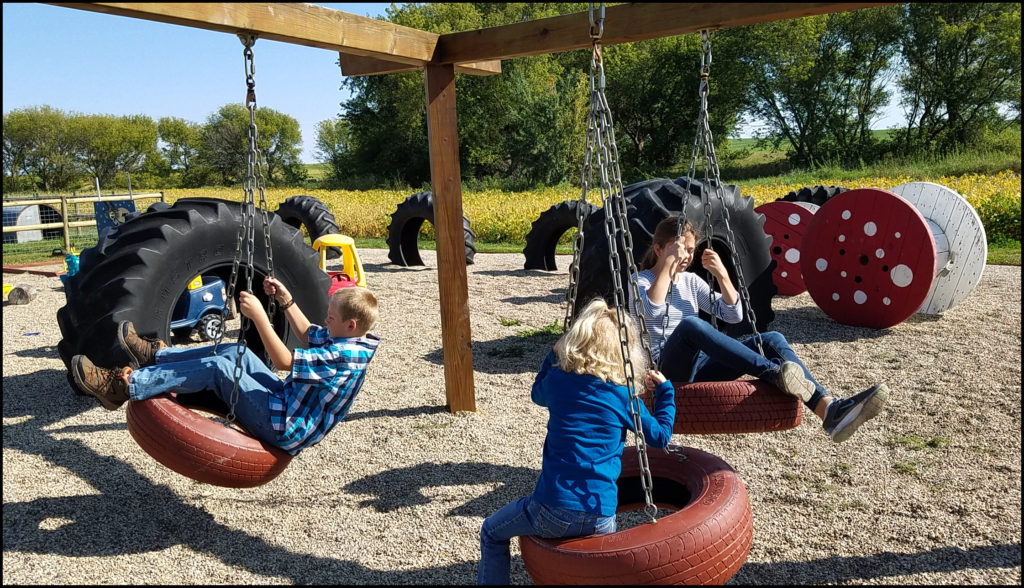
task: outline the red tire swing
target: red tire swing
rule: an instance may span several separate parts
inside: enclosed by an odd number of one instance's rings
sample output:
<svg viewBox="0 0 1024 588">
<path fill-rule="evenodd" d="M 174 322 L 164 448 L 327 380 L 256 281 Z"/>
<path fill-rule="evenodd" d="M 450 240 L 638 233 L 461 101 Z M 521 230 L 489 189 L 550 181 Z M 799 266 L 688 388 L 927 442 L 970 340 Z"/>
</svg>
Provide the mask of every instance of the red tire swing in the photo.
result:
<svg viewBox="0 0 1024 588">
<path fill-rule="evenodd" d="M 204 410 L 223 418 L 227 415 L 210 407 L 201 407 L 185 404 L 188 395 L 178 398 L 172 395 L 161 395 L 147 400 L 129 402 L 126 411 L 128 431 L 142 449 L 161 464 L 182 475 L 201 482 L 230 488 L 248 488 L 265 484 L 279 475 L 292 459 L 292 455 L 277 447 L 268 445 L 239 430 L 203 416 L 195 410 Z"/>
<path fill-rule="evenodd" d="M 126 410 L 127 426 L 132 437 L 150 456 L 173 471 L 198 481 L 224 487 L 237 488 L 255 487 L 267 483 L 279 475 L 291 460 L 292 456 L 283 450 L 266 444 L 232 426 L 239 374 L 235 373 L 235 388 L 230 408 L 223 423 L 206 418 L 186 406 L 186 402 L 222 417 L 223 413 L 204 401 L 202 393 L 181 402 L 171 394 L 164 394 L 142 401 L 130 401 Z M 262 177 L 256 178 L 253 170 L 259 168 L 252 159 L 259 160 L 254 133 L 256 109 L 251 48 L 256 36 L 239 35 L 244 47 L 248 89 L 247 102 L 252 122 L 249 127 L 250 150 L 246 153 L 249 160 L 247 181 L 243 184 L 244 194 L 242 217 L 243 230 L 239 232 L 234 261 L 234 269 L 225 304 L 233 298 L 240 264 L 246 276 L 246 288 L 251 290 L 254 237 L 253 224 L 255 215 L 254 186 L 259 187 L 265 244 L 271 243 Z M 243 315 L 238 344 L 244 349 L 247 320 Z M 269 274 L 273 273 L 272 251 L 268 250 L 266 256 Z M 243 243 L 247 248 L 247 261 L 243 261 Z"/>
<path fill-rule="evenodd" d="M 723 584 L 733 576 L 745 562 L 753 539 L 752 511 L 746 488 L 733 469 L 719 457 L 693 448 L 670 446 L 667 450 L 650 452 L 649 462 L 653 477 L 654 501 L 659 507 L 676 510 L 654 523 L 644 524 L 610 534 L 549 541 L 532 535 L 520 537 L 519 542 L 526 569 L 536 584 L 602 584 L 625 585 L 652 584 Z M 623 455 L 619 487 L 619 512 L 644 508 L 644 499 L 639 480 L 641 474 L 638 462 Z"/>
<path fill-rule="evenodd" d="M 628 331 L 619 331 L 636 440 L 637 460 L 623 459 L 619 490 L 619 511 L 643 508 L 652 521 L 609 534 L 550 541 L 533 535 L 518 538 L 525 567 L 536 584 L 577 584 L 724 583 L 742 566 L 749 552 L 753 534 L 751 509 L 748 494 L 735 472 L 722 459 L 691 448 L 677 447 L 648 456 L 640 423 L 641 397 L 636 391 L 629 355 Z M 598 175 L 610 258 L 613 268 L 618 257 L 616 239 L 622 242 L 634 294 L 638 287 L 621 181 L 617 164 L 611 116 L 604 94 L 600 42 L 604 16 L 603 3 L 597 20 L 591 3 L 590 14 L 593 54 L 590 73 L 591 104 L 583 169 L 584 185 L 577 210 L 585 209 L 588 181 Z M 577 287 L 581 246 L 577 237 L 571 269 L 565 327 L 571 324 Z M 615 304 L 619 324 L 630 320 L 620 272 L 612 270 Z M 655 500 L 677 511 L 657 521 Z M 641 318 L 641 342 L 650 358 L 649 336 Z M 578 235 L 583 235 L 583 214 L 578 214 Z M 641 480 L 639 492 L 631 477 Z"/>
</svg>

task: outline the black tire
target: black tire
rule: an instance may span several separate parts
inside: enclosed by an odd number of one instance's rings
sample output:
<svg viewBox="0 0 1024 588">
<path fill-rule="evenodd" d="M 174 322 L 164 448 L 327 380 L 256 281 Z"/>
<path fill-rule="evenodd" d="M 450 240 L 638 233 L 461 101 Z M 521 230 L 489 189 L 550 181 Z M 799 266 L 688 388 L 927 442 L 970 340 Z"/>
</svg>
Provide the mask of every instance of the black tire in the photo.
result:
<svg viewBox="0 0 1024 588">
<path fill-rule="evenodd" d="M 770 304 L 777 291 L 772 278 L 775 263 L 770 254 L 772 238 L 763 231 L 765 215 L 754 212 L 753 198 L 741 197 L 737 185 L 725 185 L 722 190 L 724 203 L 729 212 L 734 241 L 759 332 L 765 332 L 776 316 Z M 637 183 L 624 190 L 634 261 L 639 271 L 643 256 L 652 243 L 654 230 L 658 222 L 671 214 L 678 214 L 686 197 L 685 216 L 705 233 L 704 207 L 700 197 L 700 181 L 689 182 L 685 176 L 674 180 L 660 179 Z M 584 248 L 581 254 L 579 284 L 573 312 L 578 313 L 591 298 L 601 295 L 610 304 L 615 303 L 606 236 L 604 230 L 605 217 L 603 209 L 590 215 L 584 229 Z M 738 283 L 731 250 L 723 236 L 725 232 L 725 219 L 722 204 L 715 196 L 711 198 L 713 249 L 718 252 L 734 283 Z M 735 325 L 717 321 L 718 329 L 734 337 L 752 333 L 750 325 L 746 319 Z M 619 265 L 627 305 L 630 294 L 629 268 L 623 251 L 619 251 Z M 696 263 L 690 269 L 707 280 L 710 274 Z M 697 246 L 695 258 L 699 259 L 707 244 L 702 240 Z M 711 318 L 702 312 L 704 319 Z"/>
<path fill-rule="evenodd" d="M 565 201 L 554 205 L 545 211 L 532 223 L 530 232 L 525 236 L 526 243 L 523 251 L 525 258 L 524 269 L 538 269 L 550 271 L 556 271 L 557 267 L 555 258 L 557 243 L 565 232 L 578 226 L 577 213 L 580 203 L 579 199 Z M 588 202 L 584 209 L 584 218 L 588 217 L 598 207 Z"/>
<path fill-rule="evenodd" d="M 402 266 L 411 266 L 424 265 L 418 250 L 419 231 L 424 221 L 434 224 L 433 192 L 423 191 L 414 194 L 398 205 L 391 217 L 386 242 L 389 247 L 388 256 L 392 263 Z M 465 244 L 466 265 L 473 264 L 476 251 L 475 242 L 475 233 L 471 230 L 469 218 L 463 216 L 463 224 Z"/>
<path fill-rule="evenodd" d="M 832 186 L 816 185 L 818 186 L 806 187 L 791 192 L 776 200 L 794 202 L 801 202 L 814 204 L 820 207 L 831 198 L 848 190 L 847 188 Z"/>
<path fill-rule="evenodd" d="M 310 238 L 310 246 L 318 238 L 326 234 L 339 233 L 339 228 L 333 215 L 325 203 L 314 197 L 306 195 L 297 195 L 288 198 L 278 207 L 276 214 L 284 219 L 287 224 L 298 229 L 305 228 Z M 329 247 L 326 255 L 327 259 L 336 259 L 341 257 L 341 251 L 339 247 Z"/>
<path fill-rule="evenodd" d="M 97 366 L 112 367 L 128 365 L 129 359 L 117 343 L 116 328 L 121 320 L 131 320 L 139 334 L 170 341 L 170 323 L 175 301 L 195 275 L 214 275 L 229 283 L 240 219 L 240 204 L 223 200 L 198 198 L 179 201 L 167 210 L 147 213 L 114 228 L 93 247 L 83 250 L 79 272 L 69 279 L 68 303 L 56 313 L 63 338 L 58 345 L 58 352 L 67 367 L 75 354 L 86 354 Z M 326 313 L 330 278 L 318 268 L 318 255 L 303 243 L 302 234 L 271 214 L 270 229 L 275 275 L 285 284 L 307 316 L 322 316 Z M 262 228 L 257 225 L 252 290 L 266 304 L 261 284 L 267 273 L 266 256 L 262 246 Z M 301 344 L 289 328 L 282 312 L 277 311 L 273 319 L 274 328 L 288 347 L 293 348 Z M 246 344 L 260 357 L 265 357 L 264 346 L 255 327 L 250 323 L 245 335 Z M 236 295 L 245 285 L 240 274 Z"/>
</svg>

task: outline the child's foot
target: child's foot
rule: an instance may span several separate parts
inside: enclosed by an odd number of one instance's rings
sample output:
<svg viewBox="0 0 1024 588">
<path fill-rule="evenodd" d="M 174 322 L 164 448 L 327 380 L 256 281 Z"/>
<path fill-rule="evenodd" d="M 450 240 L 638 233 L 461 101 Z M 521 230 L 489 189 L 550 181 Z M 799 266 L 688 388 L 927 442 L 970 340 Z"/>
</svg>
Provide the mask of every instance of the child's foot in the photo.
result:
<svg viewBox="0 0 1024 588">
<path fill-rule="evenodd" d="M 159 339 L 153 338 L 143 338 L 137 334 L 131 321 L 121 321 L 118 326 L 117 335 L 120 346 L 129 355 L 131 367 L 137 368 L 155 364 L 155 353 L 160 349 L 167 347 L 166 343 Z"/>
<path fill-rule="evenodd" d="M 883 383 L 874 386 L 850 398 L 833 400 L 828 406 L 823 421 L 823 427 L 836 443 L 841 443 L 850 437 L 863 423 L 877 415 L 886 403 L 888 396 L 888 386 Z"/>
<path fill-rule="evenodd" d="M 71 372 L 76 383 L 81 390 L 94 397 L 108 410 L 116 410 L 129 399 L 129 387 L 127 375 L 131 373 L 131 368 L 106 369 L 95 366 L 85 355 L 74 355 L 71 364 Z"/>
<path fill-rule="evenodd" d="M 799 364 L 791 361 L 786 361 L 780 366 L 778 371 L 761 378 L 772 384 L 785 393 L 799 398 L 804 402 L 809 401 L 815 390 L 815 386 L 811 381 L 807 379 L 803 370 Z"/>
</svg>

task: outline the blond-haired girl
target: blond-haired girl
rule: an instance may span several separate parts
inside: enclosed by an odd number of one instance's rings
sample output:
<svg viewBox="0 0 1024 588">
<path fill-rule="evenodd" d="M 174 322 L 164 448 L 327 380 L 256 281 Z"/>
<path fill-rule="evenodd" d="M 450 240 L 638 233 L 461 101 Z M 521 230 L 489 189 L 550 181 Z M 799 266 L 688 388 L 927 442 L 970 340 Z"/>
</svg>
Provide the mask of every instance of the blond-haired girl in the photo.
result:
<svg viewBox="0 0 1024 588">
<path fill-rule="evenodd" d="M 619 324 L 615 311 L 599 298 L 589 302 L 544 360 L 530 393 L 533 402 L 548 409 L 549 415 L 543 451 L 542 470 L 533 493 L 507 505 L 485 520 L 481 529 L 481 560 L 478 572 L 478 584 L 507 584 L 509 580 L 510 540 L 514 536 L 535 535 L 547 538 L 570 537 L 614 532 L 617 501 L 617 479 L 621 471 L 621 459 L 627 430 L 634 429 L 620 343 Z M 654 416 L 639 402 L 641 426 L 647 445 L 658 448 L 666 447 L 671 437 L 675 413 L 674 388 L 658 370 L 647 370 L 643 377 L 645 387 L 656 396 Z M 647 365 L 634 321 L 626 320 L 630 359 L 636 373 L 644 373 Z"/>
</svg>

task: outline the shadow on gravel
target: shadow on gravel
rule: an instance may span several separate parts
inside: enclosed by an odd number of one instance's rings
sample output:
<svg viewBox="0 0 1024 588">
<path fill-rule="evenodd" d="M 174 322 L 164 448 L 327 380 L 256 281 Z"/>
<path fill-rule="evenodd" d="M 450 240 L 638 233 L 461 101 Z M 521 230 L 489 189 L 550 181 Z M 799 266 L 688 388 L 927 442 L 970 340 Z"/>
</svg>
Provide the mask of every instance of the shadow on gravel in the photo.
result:
<svg viewBox="0 0 1024 588">
<path fill-rule="evenodd" d="M 296 552 L 218 522 L 206 510 L 187 504 L 168 487 L 154 484 L 116 456 L 101 455 L 68 434 L 115 431 L 129 443 L 133 443 L 124 426 L 60 426 L 60 422 L 96 407 L 94 399 L 75 395 L 68 386 L 64 371 L 50 369 L 28 375 L 3 377 L 3 449 L 41 457 L 52 468 L 62 468 L 96 490 L 98 494 L 40 498 L 22 502 L 3 503 L 3 552 L 50 554 L 72 557 L 109 557 L 162 550 L 178 545 L 216 557 L 226 565 L 297 584 L 431 584 L 474 583 L 477 562 L 464 562 L 417 570 L 374 570 L 357 563 Z M 459 474 L 460 484 L 479 478 L 501 481 L 518 478 L 532 482 L 537 472 L 473 464 Z M 530 491 L 525 483 L 495 492 L 491 498 L 474 501 L 453 511 L 491 514 L 506 497 Z M 414 486 L 400 473 L 385 477 L 396 486 Z M 428 480 L 439 475 L 431 472 L 404 472 Z M 261 507 L 270 510 L 277 504 L 260 501 Z"/>
<path fill-rule="evenodd" d="M 517 374 L 527 372 L 534 372 L 539 369 L 544 358 L 558 339 L 557 335 L 540 334 L 527 337 L 512 335 L 504 338 L 486 341 L 473 341 L 472 351 L 474 358 L 486 358 L 486 361 L 478 360 L 473 362 L 474 371 L 493 374 Z M 439 348 L 425 355 L 424 359 L 437 365 L 444 365 L 443 350 Z"/>
<path fill-rule="evenodd" d="M 863 580 L 876 580 L 905 575 L 950 572 L 958 570 L 1019 567 L 1021 563 L 1021 543 L 974 547 L 966 550 L 958 547 L 942 547 L 919 553 L 881 553 L 876 555 L 847 557 L 837 556 L 804 562 L 746 563 L 728 583 L 734 585 L 757 584 L 771 584 L 786 585 L 858 583 Z"/>
<path fill-rule="evenodd" d="M 538 296 L 520 297 L 513 297 L 501 299 L 502 302 L 519 305 L 536 302 L 549 303 L 557 305 L 566 300 L 566 288 L 550 290 L 551 294 Z M 556 307 L 554 319 L 559 320 L 563 317 L 564 311 Z"/>
<path fill-rule="evenodd" d="M 486 485 L 498 484 L 496 489 L 455 507 L 448 511 L 448 516 L 489 516 L 508 503 L 532 492 L 540 470 L 523 467 L 516 467 L 479 462 L 449 463 L 425 463 L 410 467 L 391 470 L 363 478 L 344 487 L 344 491 L 353 494 L 368 494 L 374 497 L 359 502 L 361 506 L 373 508 L 379 512 L 390 512 L 401 508 L 428 504 L 432 500 L 421 491 L 425 488 L 445 486 Z"/>
<path fill-rule="evenodd" d="M 32 349 L 25 349 L 14 352 L 11 354 L 18 357 L 35 358 L 59 358 L 59 353 L 56 346 L 42 346 Z"/>
<path fill-rule="evenodd" d="M 816 306 L 806 306 L 797 308 L 776 310 L 775 318 L 766 330 L 781 332 L 789 342 L 802 344 L 811 343 L 836 342 L 849 342 L 858 340 L 873 339 L 886 336 L 890 331 L 886 329 L 876 329 L 844 325 L 836 322 Z"/>
<path fill-rule="evenodd" d="M 501 277 L 511 276 L 512 277 L 549 277 L 553 275 L 557 275 L 556 272 L 536 269 L 515 269 L 513 270 L 488 270 L 472 271 L 473 274 L 478 275 Z M 564 278 L 568 279 L 567 274 Z"/>
</svg>

